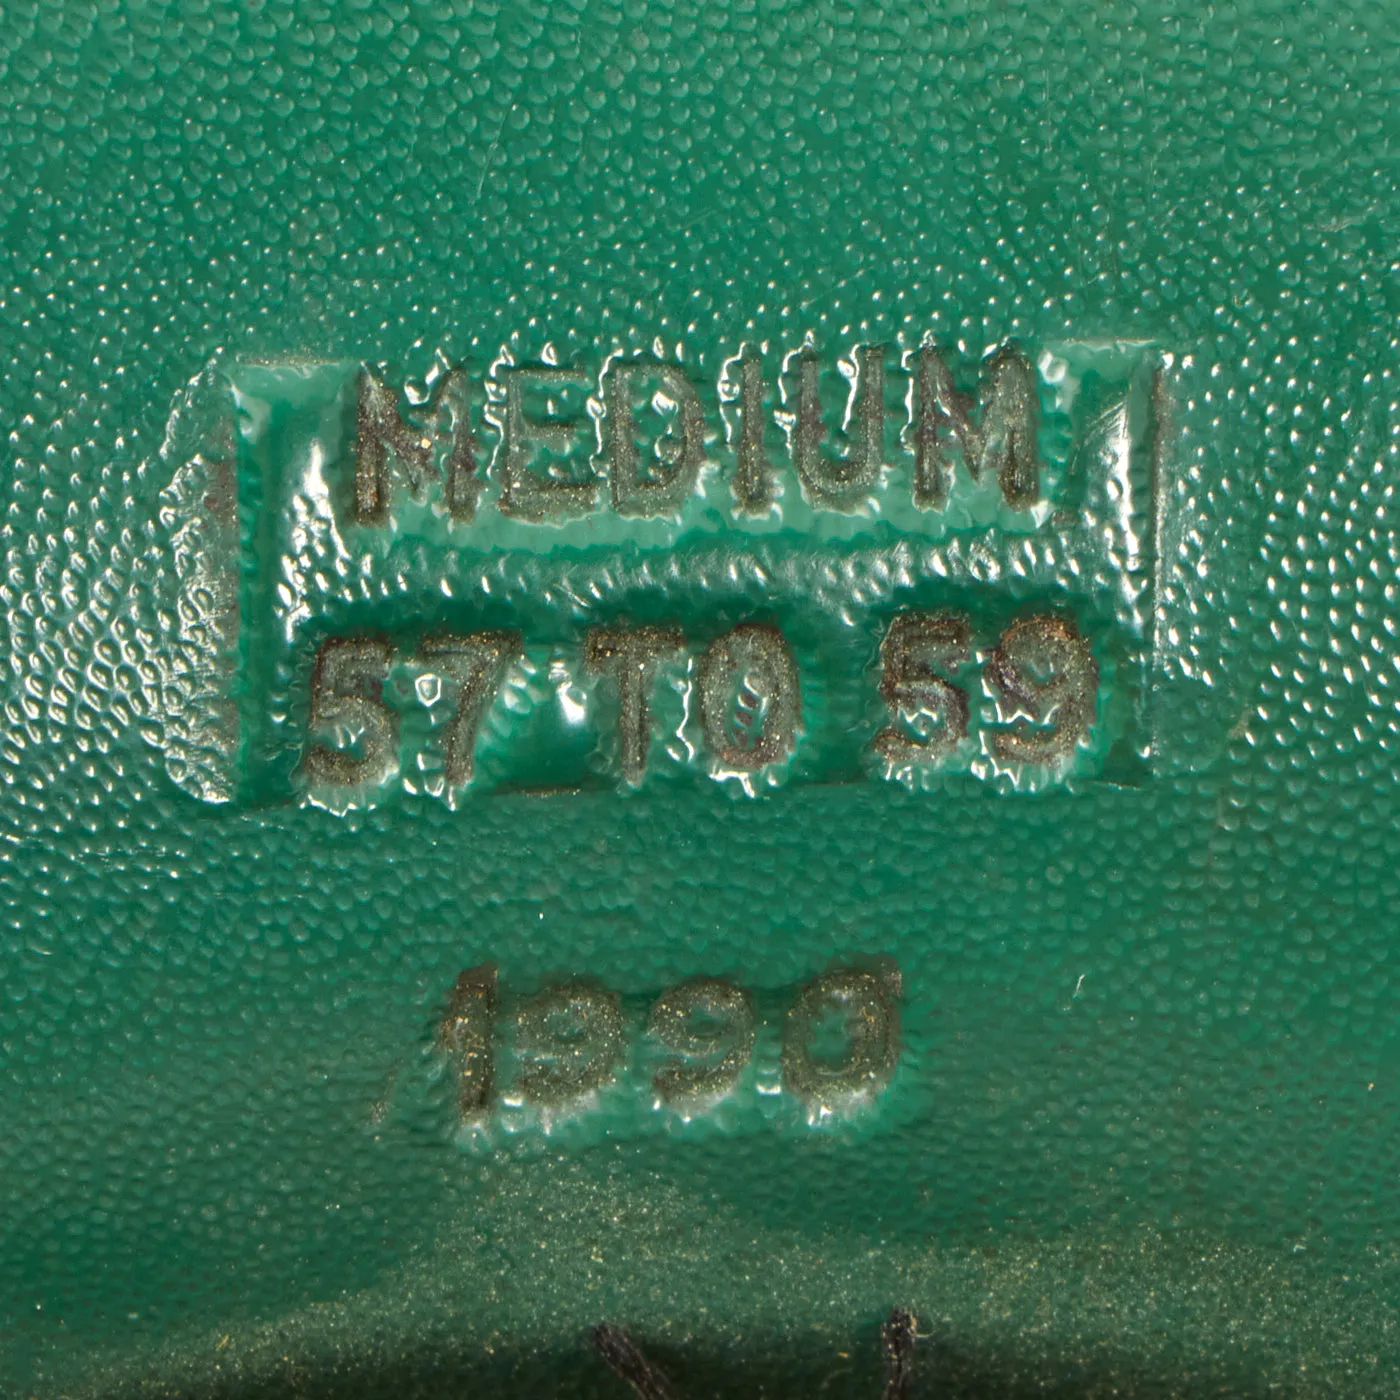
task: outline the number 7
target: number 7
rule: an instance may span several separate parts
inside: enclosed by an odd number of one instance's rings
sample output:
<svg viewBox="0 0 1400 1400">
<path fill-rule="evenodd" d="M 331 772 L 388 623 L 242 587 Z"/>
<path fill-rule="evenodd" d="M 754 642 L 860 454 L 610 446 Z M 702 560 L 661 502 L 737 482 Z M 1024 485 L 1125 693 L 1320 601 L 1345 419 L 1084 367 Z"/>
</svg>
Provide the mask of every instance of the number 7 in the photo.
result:
<svg viewBox="0 0 1400 1400">
<path fill-rule="evenodd" d="M 443 741 L 446 785 L 451 791 L 470 783 L 474 769 L 474 753 L 479 728 L 489 703 L 499 687 L 507 665 L 520 654 L 521 636 L 517 631 L 484 631 L 464 636 L 441 635 L 424 639 L 418 659 L 455 682 L 459 688 L 456 709 L 446 728 Z"/>
</svg>

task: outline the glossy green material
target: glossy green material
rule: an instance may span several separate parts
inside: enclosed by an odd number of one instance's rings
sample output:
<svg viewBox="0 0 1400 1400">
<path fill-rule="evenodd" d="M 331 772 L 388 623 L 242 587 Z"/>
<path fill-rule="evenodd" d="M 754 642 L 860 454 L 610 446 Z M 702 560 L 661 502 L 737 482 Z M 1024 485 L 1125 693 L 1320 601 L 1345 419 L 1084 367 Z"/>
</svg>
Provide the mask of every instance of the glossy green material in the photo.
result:
<svg viewBox="0 0 1400 1400">
<path fill-rule="evenodd" d="M 0 1393 L 28 1397 L 624 1394 L 587 1344 L 602 1319 L 641 1338 L 685 1394 L 878 1394 L 878 1324 L 898 1304 L 921 1321 L 914 1394 L 1390 1396 L 1400 1387 L 1400 1049 L 1396 1028 L 1400 878 L 1400 370 L 1395 16 L 1386 6 L 1128 6 L 566 3 L 88 5 L 63 0 L 0 11 L 0 409 L 6 434 L 0 611 Z M 607 632 L 656 628 L 640 747 Z M 510 511 L 515 468 L 598 488 L 569 518 Z M 675 1047 L 715 1025 L 700 1060 L 724 1096 L 676 1099 Z M 773 688 L 788 646 L 801 703 L 745 694 L 735 656 Z M 529 377 L 529 451 L 511 457 L 510 374 Z M 690 1022 L 673 1010 L 696 978 L 723 979 Z M 374 431 L 390 435 L 383 498 L 367 465 Z M 950 442 L 946 500 L 918 474 Z M 804 352 L 816 358 L 819 417 L 803 416 Z M 821 493 L 867 451 L 870 481 Z"/>
</svg>

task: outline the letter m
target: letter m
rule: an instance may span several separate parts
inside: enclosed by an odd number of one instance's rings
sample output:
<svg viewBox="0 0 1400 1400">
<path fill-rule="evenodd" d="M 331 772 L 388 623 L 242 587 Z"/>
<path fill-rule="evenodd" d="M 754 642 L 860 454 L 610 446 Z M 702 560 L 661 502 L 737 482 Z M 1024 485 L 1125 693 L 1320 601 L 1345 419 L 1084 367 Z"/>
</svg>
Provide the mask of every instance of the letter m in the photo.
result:
<svg viewBox="0 0 1400 1400">
<path fill-rule="evenodd" d="M 941 352 L 930 343 L 919 351 L 915 392 L 915 502 L 921 509 L 943 509 L 952 480 L 952 461 L 946 452 L 950 440 L 957 442 L 970 475 L 975 479 L 994 477 L 1008 506 L 1024 507 L 1034 504 L 1040 496 L 1040 464 L 1038 448 L 1038 398 L 1034 373 L 1025 356 L 1012 346 L 1004 346 L 985 362 L 977 400 L 977 422 L 971 420 L 969 396 L 957 392 Z"/>
<path fill-rule="evenodd" d="M 387 521 L 394 474 L 398 474 L 415 499 L 423 500 L 430 482 L 441 486 L 453 521 L 472 521 L 482 483 L 477 474 L 476 443 L 471 431 L 465 375 L 460 369 L 453 369 L 436 383 L 423 416 L 431 421 L 449 419 L 450 439 L 444 456 L 439 462 L 435 433 L 405 422 L 399 407 L 400 394 L 366 367 L 359 374 L 357 388 L 357 437 L 354 488 L 354 515 L 359 524 L 382 524 Z"/>
</svg>

